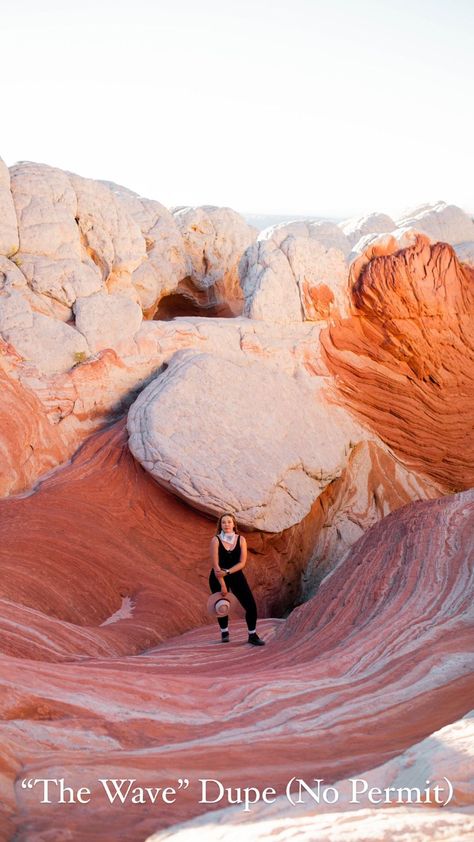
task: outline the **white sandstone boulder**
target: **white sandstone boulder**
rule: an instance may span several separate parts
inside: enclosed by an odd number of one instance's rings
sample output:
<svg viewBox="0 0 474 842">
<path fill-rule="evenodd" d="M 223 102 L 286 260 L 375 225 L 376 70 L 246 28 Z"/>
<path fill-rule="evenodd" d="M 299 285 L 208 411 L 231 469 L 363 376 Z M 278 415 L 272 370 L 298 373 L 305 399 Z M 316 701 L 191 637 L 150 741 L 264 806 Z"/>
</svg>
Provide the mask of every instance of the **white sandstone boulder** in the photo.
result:
<svg viewBox="0 0 474 842">
<path fill-rule="evenodd" d="M 412 227 L 428 235 L 435 241 L 445 242 L 454 245 L 474 241 L 474 222 L 470 215 L 457 206 L 441 201 L 434 204 L 421 205 L 403 214 L 397 221 L 397 227 Z"/>
<path fill-rule="evenodd" d="M 296 221 L 285 222 L 270 226 L 260 232 L 258 240 L 272 240 L 275 244 L 280 245 L 290 235 L 297 237 L 308 238 L 318 242 L 327 249 L 333 248 L 339 250 L 346 256 L 350 251 L 351 245 L 348 239 L 337 223 L 326 220 L 313 221 L 309 220 L 294 220 Z"/>
<path fill-rule="evenodd" d="M 121 272 L 131 274 L 146 257 L 145 241 L 137 224 L 127 213 L 121 202 L 106 185 L 92 179 L 84 178 L 73 173 L 68 173 L 69 179 L 77 198 L 77 215 L 78 225 L 87 247 L 88 252 L 102 270 L 104 280 L 109 280 L 110 274 Z"/>
<path fill-rule="evenodd" d="M 136 289 L 141 307 L 148 315 L 153 315 L 162 296 L 170 293 L 177 289 L 179 282 L 185 278 L 188 268 L 183 238 L 174 216 L 167 208 L 158 201 L 145 198 L 124 187 L 110 182 L 106 182 L 129 216 L 136 222 L 145 240 L 147 258 L 133 272 L 131 281 Z"/>
<path fill-rule="evenodd" d="M 74 308 L 77 329 L 85 338 L 89 347 L 93 353 L 109 348 L 116 350 L 119 354 L 127 351 L 128 346 L 141 325 L 143 316 L 140 306 L 125 296 L 100 292 L 93 295 L 80 299 L 75 303 Z"/>
<path fill-rule="evenodd" d="M 272 321 L 283 324 L 305 320 L 326 320 L 336 307 L 341 314 L 346 314 L 348 306 L 347 291 L 347 266 L 344 253 L 339 249 L 326 246 L 320 241 L 313 225 L 303 222 L 293 222 L 286 226 L 275 226 L 264 230 L 256 241 L 246 252 L 241 263 L 241 282 L 245 297 L 244 313 L 248 318 Z"/>
<path fill-rule="evenodd" d="M 239 263 L 245 250 L 256 238 L 258 231 L 247 223 L 242 216 L 230 208 L 210 206 L 175 208 L 173 214 L 182 236 L 187 262 L 187 274 L 197 289 L 207 294 L 210 303 L 219 304 L 225 302 L 233 314 L 237 315 L 241 313 L 243 304 L 243 295 L 239 278 Z"/>
<path fill-rule="evenodd" d="M 101 272 L 83 244 L 77 221 L 77 201 L 75 192 L 66 173 L 61 170 L 45 165 L 22 161 L 11 168 L 11 190 L 18 221 L 20 247 L 13 259 L 25 276 L 31 289 L 45 298 L 57 302 L 60 306 L 55 308 L 55 317 L 67 320 L 71 317 L 71 306 L 77 297 L 90 294 L 101 288 L 103 282 Z"/>
<path fill-rule="evenodd" d="M 7 342 L 11 344 L 17 353 L 27 361 L 32 363 L 42 375 L 51 375 L 67 371 L 79 362 L 88 358 L 91 352 L 84 336 L 72 326 L 33 311 L 29 303 L 20 290 L 12 288 L 0 294 L 0 335 Z"/>
<path fill-rule="evenodd" d="M 245 296 L 244 315 L 252 319 L 284 324 L 304 321 L 299 289 L 287 257 L 283 250 L 271 240 L 259 240 L 244 253 L 241 264 L 241 284 Z"/>
<path fill-rule="evenodd" d="M 352 247 L 365 235 L 379 234 L 388 233 L 397 227 L 393 219 L 389 215 L 382 213 L 374 212 L 363 216 L 351 218 L 338 224 L 340 228 L 347 238 Z"/>
<path fill-rule="evenodd" d="M 19 243 L 17 219 L 14 205 L 10 189 L 10 173 L 4 161 L 0 158 L 0 254 L 9 256 L 15 253 L 19 247 Z"/>
<path fill-rule="evenodd" d="M 241 524 L 257 529 L 279 532 L 299 522 L 309 511 L 314 501 L 329 482 L 341 475 L 352 447 L 367 435 L 346 411 L 326 401 L 321 391 L 320 378 L 311 378 L 300 371 L 294 378 L 261 363 L 217 358 L 213 355 L 186 350 L 175 353 L 164 371 L 144 389 L 130 409 L 128 417 L 129 447 L 135 457 L 161 484 L 196 508 L 216 515 L 223 510 L 232 510 Z"/>
</svg>

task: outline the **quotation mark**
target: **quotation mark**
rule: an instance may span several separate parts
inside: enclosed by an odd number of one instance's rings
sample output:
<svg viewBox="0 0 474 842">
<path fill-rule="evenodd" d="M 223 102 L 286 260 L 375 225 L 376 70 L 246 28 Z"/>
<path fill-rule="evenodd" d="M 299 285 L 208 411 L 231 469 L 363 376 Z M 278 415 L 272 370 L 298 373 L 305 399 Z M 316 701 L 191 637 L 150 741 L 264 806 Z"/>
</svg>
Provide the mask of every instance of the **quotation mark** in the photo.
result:
<svg viewBox="0 0 474 842">
<path fill-rule="evenodd" d="M 189 780 L 185 778 L 186 779 L 180 779 L 182 778 L 178 779 L 178 789 L 186 789 L 189 785 Z"/>
</svg>

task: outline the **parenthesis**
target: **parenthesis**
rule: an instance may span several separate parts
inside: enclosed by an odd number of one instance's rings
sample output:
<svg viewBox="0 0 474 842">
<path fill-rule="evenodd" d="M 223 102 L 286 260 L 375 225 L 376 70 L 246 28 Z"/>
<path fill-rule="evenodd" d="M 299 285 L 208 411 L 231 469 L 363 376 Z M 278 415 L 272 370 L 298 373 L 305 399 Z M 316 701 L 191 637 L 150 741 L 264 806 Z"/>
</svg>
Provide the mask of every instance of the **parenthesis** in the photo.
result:
<svg viewBox="0 0 474 842">
<path fill-rule="evenodd" d="M 443 802 L 443 806 L 447 805 L 452 799 L 453 797 L 454 792 L 453 787 L 450 781 L 450 780 L 445 777 L 444 778 L 448 786 L 448 798 Z"/>
<path fill-rule="evenodd" d="M 295 806 L 295 803 L 292 798 L 291 793 L 291 787 L 292 783 L 296 780 L 296 776 L 293 776 L 287 784 L 286 789 L 286 796 L 288 800 L 291 804 L 293 806 Z"/>
</svg>

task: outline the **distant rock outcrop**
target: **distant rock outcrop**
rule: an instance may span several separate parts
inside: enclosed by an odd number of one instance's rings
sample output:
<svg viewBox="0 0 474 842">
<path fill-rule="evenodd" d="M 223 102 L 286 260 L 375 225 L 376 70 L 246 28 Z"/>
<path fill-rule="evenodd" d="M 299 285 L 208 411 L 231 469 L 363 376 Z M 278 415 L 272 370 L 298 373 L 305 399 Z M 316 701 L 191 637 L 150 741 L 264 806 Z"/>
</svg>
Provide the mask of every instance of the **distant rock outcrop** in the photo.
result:
<svg viewBox="0 0 474 842">
<path fill-rule="evenodd" d="M 471 216 L 457 206 L 440 201 L 434 204 L 424 204 L 407 211 L 397 220 L 397 227 L 411 227 L 430 236 L 433 240 L 448 243 L 454 246 L 467 242 L 474 242 L 474 222 Z"/>
<path fill-rule="evenodd" d="M 372 213 L 358 218 L 353 218 L 340 223 L 340 227 L 352 247 L 364 236 L 368 234 L 375 234 L 391 232 L 397 226 L 392 218 L 385 214 L 381 213 Z"/>
</svg>

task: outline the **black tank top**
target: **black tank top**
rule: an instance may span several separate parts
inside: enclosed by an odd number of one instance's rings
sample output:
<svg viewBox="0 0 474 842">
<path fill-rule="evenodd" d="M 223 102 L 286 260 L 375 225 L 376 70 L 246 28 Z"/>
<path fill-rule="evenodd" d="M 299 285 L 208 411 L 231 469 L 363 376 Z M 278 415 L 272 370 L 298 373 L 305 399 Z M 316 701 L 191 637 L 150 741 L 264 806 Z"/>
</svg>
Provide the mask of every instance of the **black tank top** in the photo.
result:
<svg viewBox="0 0 474 842">
<path fill-rule="evenodd" d="M 228 569 L 239 562 L 241 553 L 240 540 L 240 535 L 238 535 L 235 547 L 231 550 L 227 550 L 224 546 L 219 536 L 218 535 L 219 547 L 219 566 L 224 569 Z"/>
</svg>

